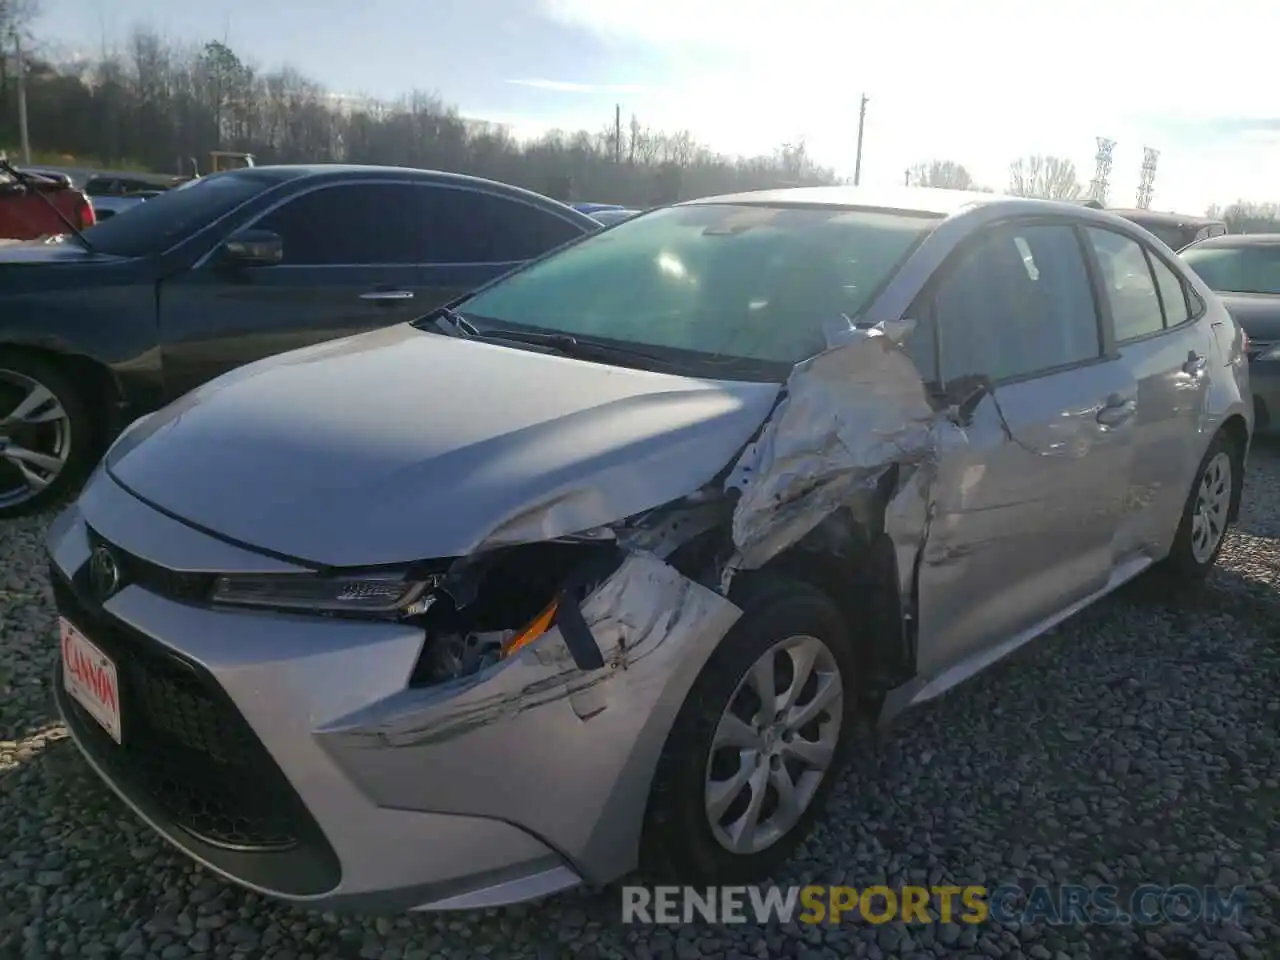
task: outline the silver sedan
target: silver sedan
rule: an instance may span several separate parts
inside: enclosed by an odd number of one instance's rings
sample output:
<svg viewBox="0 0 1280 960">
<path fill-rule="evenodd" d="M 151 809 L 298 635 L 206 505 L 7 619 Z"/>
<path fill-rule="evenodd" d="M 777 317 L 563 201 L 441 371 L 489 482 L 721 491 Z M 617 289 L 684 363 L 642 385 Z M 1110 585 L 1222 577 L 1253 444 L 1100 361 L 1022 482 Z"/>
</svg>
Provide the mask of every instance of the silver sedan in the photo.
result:
<svg viewBox="0 0 1280 960">
<path fill-rule="evenodd" d="M 742 194 L 656 209 L 577 242 L 413 323 L 285 354 L 234 371 L 131 426 L 47 538 L 60 621 L 59 706 L 86 759 L 145 821 L 193 858 L 242 885 L 301 905 L 387 910 L 485 907 L 616 878 L 635 868 L 698 885 L 765 876 L 808 832 L 863 719 L 878 722 L 937 695 L 1141 573 L 1193 584 L 1211 568 L 1237 510 L 1253 422 L 1241 333 L 1216 296 L 1149 233 L 1108 213 L 1065 204 L 923 190 L 885 193 L 836 188 Z"/>
</svg>

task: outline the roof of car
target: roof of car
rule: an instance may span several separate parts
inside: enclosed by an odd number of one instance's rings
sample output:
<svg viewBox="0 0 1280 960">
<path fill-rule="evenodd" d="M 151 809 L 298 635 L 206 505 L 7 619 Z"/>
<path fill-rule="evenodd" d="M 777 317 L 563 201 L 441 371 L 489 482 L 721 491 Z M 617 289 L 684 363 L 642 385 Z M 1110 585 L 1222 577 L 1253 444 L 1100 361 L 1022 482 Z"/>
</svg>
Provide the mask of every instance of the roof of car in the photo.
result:
<svg viewBox="0 0 1280 960">
<path fill-rule="evenodd" d="M 1165 226 L 1193 226 L 1200 227 L 1224 222 L 1220 220 L 1195 215 L 1130 208 L 1107 208 L 1110 213 L 1138 222 L 1145 222 Z"/>
<path fill-rule="evenodd" d="M 1225 234 L 1218 236 L 1199 240 L 1193 246 L 1198 249 L 1208 247 L 1254 247 L 1276 245 L 1280 245 L 1280 234 Z"/>
<path fill-rule="evenodd" d="M 555 208 L 559 214 L 575 220 L 585 227 L 594 223 L 592 218 L 571 206 L 530 190 L 509 184 L 463 174 L 428 169 L 356 164 L 320 163 L 316 164 L 274 165 L 260 165 L 223 171 L 213 175 L 241 174 L 247 176 L 276 175 L 282 178 L 323 177 L 339 178 L 356 176 L 368 179 L 402 179 L 407 177 L 432 183 L 474 187 L 482 185 L 489 190 L 519 197 Z"/>
<path fill-rule="evenodd" d="M 1052 201 L 1025 199 L 991 193 L 918 187 L 877 188 L 873 187 L 834 186 L 788 188 L 747 192 L 699 199 L 686 202 L 690 204 L 709 204 L 713 203 L 773 205 L 830 206 L 890 210 L 923 215 L 950 216 L 979 205 L 1001 204 L 1016 207 L 1060 205 Z"/>
</svg>

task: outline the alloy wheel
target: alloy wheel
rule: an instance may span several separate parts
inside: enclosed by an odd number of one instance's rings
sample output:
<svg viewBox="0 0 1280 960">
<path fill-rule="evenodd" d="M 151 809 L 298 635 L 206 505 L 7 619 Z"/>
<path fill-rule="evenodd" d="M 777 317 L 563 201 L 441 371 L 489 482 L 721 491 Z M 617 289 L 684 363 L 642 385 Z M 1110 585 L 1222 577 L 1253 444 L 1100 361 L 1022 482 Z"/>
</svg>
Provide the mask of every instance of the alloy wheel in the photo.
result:
<svg viewBox="0 0 1280 960">
<path fill-rule="evenodd" d="M 0 507 L 14 507 L 34 498 L 56 480 L 66 467 L 72 441 L 70 417 L 57 397 L 40 382 L 22 373 L 0 368 Z"/>
<path fill-rule="evenodd" d="M 1193 557 L 1198 564 L 1206 564 L 1211 560 L 1225 533 L 1233 493 L 1231 457 L 1225 452 L 1218 452 L 1207 464 L 1198 488 L 1192 514 L 1191 549 Z"/>
<path fill-rule="evenodd" d="M 717 842 L 732 853 L 746 855 L 762 852 L 788 834 L 809 806 L 835 758 L 843 717 L 843 682 L 836 659 L 825 643 L 811 635 L 791 636 L 775 644 L 756 661 L 739 682 L 715 729 L 705 779 L 705 805 L 707 818 Z"/>
</svg>

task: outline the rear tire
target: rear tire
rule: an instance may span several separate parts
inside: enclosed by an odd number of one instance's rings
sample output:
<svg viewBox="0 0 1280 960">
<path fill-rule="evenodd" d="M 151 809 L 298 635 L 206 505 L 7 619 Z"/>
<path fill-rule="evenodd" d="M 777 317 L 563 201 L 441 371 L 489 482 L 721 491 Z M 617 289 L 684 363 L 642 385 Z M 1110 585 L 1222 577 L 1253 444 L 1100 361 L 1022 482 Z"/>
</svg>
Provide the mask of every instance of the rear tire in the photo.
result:
<svg viewBox="0 0 1280 960">
<path fill-rule="evenodd" d="M 0 519 L 36 513 L 61 499 L 91 470 L 96 457 L 97 431 L 82 396 L 61 369 L 47 359 L 18 351 L 0 350 Z"/>
<path fill-rule="evenodd" d="M 845 621 L 833 600 L 808 584 L 764 573 L 743 573 L 734 582 L 733 599 L 744 612 L 703 668 L 680 710 L 660 758 L 647 809 L 641 847 L 641 870 L 655 879 L 694 885 L 750 882 L 765 876 L 804 839 L 838 776 L 857 720 L 856 663 Z M 776 700 L 766 715 L 760 693 L 771 681 Z M 808 663 L 805 681 L 795 682 Z"/>
<path fill-rule="evenodd" d="M 1225 433 L 1219 433 L 1211 443 L 1196 473 L 1170 553 L 1157 569 L 1168 579 L 1189 584 L 1199 583 L 1207 576 L 1217 560 L 1238 507 L 1243 477 L 1242 453 Z"/>
</svg>

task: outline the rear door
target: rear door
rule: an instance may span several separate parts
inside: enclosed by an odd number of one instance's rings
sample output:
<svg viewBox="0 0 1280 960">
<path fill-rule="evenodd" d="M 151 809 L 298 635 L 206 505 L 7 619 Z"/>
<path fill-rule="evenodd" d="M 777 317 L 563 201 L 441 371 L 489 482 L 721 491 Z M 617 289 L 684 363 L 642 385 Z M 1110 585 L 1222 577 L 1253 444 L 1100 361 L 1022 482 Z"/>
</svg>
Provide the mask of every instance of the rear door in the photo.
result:
<svg viewBox="0 0 1280 960">
<path fill-rule="evenodd" d="M 1088 226 L 1084 231 L 1097 266 L 1103 297 L 1103 309 L 1113 326 L 1116 348 L 1135 378 L 1137 403 L 1134 420 L 1134 456 L 1118 543 L 1125 555 L 1158 558 L 1166 552 L 1188 493 L 1185 483 L 1192 476 L 1199 459 L 1207 397 L 1213 368 L 1220 368 L 1227 362 L 1210 329 L 1198 320 L 1204 316 L 1204 306 L 1157 250 L 1119 231 Z"/>
<path fill-rule="evenodd" d="M 994 388 L 978 404 L 963 441 L 940 453 L 933 490 L 934 511 L 917 575 L 920 670 L 930 676 L 1019 635 L 1107 585 L 1115 569 L 1114 539 L 1129 470 L 1135 402 L 1133 382 L 1101 322 L 1081 236 L 1069 221 L 1012 222 L 992 227 L 970 241 L 939 274 L 927 308 L 939 358 L 938 378 L 944 386 L 973 375 L 988 376 Z"/>
</svg>

